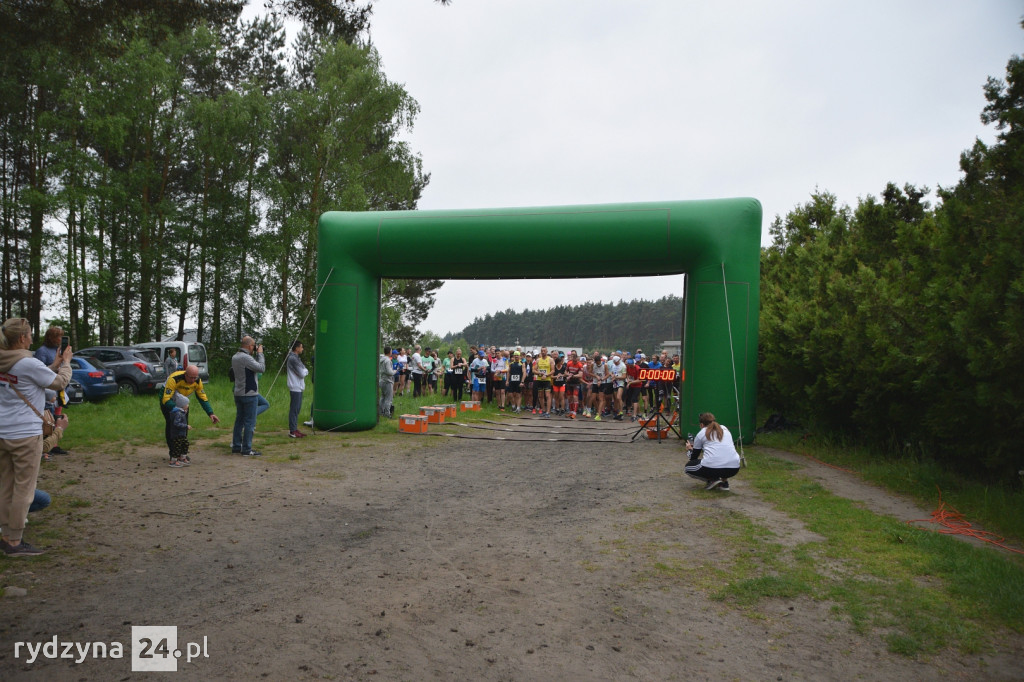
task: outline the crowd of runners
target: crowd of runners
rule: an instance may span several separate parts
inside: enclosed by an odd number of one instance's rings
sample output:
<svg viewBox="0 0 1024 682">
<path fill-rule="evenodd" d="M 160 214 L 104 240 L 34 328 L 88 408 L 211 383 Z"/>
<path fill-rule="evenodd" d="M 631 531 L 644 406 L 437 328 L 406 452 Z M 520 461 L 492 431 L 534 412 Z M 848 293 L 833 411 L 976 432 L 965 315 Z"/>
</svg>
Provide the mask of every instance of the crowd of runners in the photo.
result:
<svg viewBox="0 0 1024 682">
<path fill-rule="evenodd" d="M 458 347 L 440 357 L 436 349 L 415 347 L 391 350 L 395 395 L 439 395 L 456 402 L 467 398 L 495 404 L 499 411 L 528 412 L 548 419 L 553 415 L 574 419 L 578 417 L 636 421 L 640 415 L 663 409 L 670 412 L 678 395 L 680 376 L 680 358 L 665 352 L 648 356 L 640 348 L 633 352 L 614 351 L 606 354 L 596 350 L 589 354 L 578 354 L 576 350 L 551 352 L 544 346 L 536 353 L 519 348 L 509 349 L 471 345 L 467 355 Z M 674 380 L 651 380 L 641 370 L 675 370 Z"/>
</svg>

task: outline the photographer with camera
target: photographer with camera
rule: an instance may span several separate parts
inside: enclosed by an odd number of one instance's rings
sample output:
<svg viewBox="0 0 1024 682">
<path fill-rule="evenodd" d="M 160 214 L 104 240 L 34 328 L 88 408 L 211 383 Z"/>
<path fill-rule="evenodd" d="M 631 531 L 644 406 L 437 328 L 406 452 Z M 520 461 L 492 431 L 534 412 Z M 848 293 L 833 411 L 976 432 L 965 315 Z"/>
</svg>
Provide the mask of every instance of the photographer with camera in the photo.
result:
<svg viewBox="0 0 1024 682">
<path fill-rule="evenodd" d="M 688 439 L 685 444 L 690 457 L 685 467 L 685 474 L 705 482 L 705 491 L 717 488 L 721 490 L 730 490 L 728 479 L 738 474 L 741 461 L 729 430 L 717 422 L 714 415 L 708 412 L 700 413 L 698 420 L 702 428 L 692 442 Z"/>
<path fill-rule="evenodd" d="M 246 335 L 241 341 L 239 351 L 231 358 L 231 366 L 234 376 L 234 397 L 236 408 L 236 416 L 234 424 L 232 442 L 232 453 L 239 453 L 246 457 L 260 456 L 262 453 L 252 449 L 252 441 L 260 398 L 258 383 L 258 375 L 266 371 L 262 344 L 257 346 L 255 339 Z"/>
</svg>

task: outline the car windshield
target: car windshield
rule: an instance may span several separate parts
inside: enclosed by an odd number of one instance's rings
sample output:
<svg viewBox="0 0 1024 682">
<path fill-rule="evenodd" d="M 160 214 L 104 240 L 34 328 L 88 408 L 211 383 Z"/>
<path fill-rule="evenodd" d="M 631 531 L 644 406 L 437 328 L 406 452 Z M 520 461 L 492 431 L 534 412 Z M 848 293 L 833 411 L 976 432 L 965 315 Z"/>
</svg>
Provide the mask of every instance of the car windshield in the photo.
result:
<svg viewBox="0 0 1024 682">
<path fill-rule="evenodd" d="M 157 351 L 150 349 L 133 349 L 133 354 L 151 364 L 160 364 L 159 356 Z"/>
</svg>

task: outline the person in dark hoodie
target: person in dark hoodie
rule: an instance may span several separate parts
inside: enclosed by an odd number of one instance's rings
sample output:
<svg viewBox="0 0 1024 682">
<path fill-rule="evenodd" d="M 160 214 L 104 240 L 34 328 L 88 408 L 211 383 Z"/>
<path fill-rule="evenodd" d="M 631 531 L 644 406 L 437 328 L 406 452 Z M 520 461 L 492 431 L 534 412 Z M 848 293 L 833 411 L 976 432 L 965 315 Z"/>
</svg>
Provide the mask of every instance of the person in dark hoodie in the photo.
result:
<svg viewBox="0 0 1024 682">
<path fill-rule="evenodd" d="M 233 430 L 232 453 L 240 453 L 246 457 L 259 456 L 263 453 L 251 449 L 259 401 L 258 375 L 266 371 L 262 344 L 258 345 L 252 337 L 246 336 L 241 340 L 240 349 L 232 358 L 231 363 L 234 376 L 234 397 L 236 408 L 236 416 Z"/>
<path fill-rule="evenodd" d="M 61 392 L 71 380 L 70 360 L 73 352 L 69 345 L 59 356 L 60 362 L 56 373 L 35 357 L 28 349 L 32 341 L 31 325 L 25 318 L 12 318 L 5 321 L 0 329 L 0 412 L 3 416 L 0 426 L 0 537 L 0 549 L 8 556 L 32 556 L 44 553 L 23 540 L 25 522 L 29 508 L 34 498 L 43 445 L 43 412 L 45 408 L 45 388 Z"/>
</svg>

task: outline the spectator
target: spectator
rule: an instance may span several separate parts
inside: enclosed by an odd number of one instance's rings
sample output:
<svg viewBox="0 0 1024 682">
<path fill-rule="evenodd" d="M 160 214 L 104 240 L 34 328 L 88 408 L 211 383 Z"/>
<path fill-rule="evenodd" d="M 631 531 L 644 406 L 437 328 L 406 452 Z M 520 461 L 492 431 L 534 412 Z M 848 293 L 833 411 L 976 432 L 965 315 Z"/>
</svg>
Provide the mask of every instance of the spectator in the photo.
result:
<svg viewBox="0 0 1024 682">
<path fill-rule="evenodd" d="M 165 369 L 166 376 L 169 377 L 179 370 L 179 364 L 177 356 L 177 349 L 172 347 L 167 349 L 167 354 L 163 364 Z"/>
<path fill-rule="evenodd" d="M 739 473 L 740 457 L 736 450 L 729 429 L 717 423 L 713 414 L 706 412 L 699 415 L 699 422 L 702 428 L 692 442 L 686 440 L 686 447 L 691 457 L 685 468 L 685 473 L 692 477 L 705 481 L 705 490 L 711 490 L 717 487 L 722 490 L 730 490 L 728 479 Z"/>
<path fill-rule="evenodd" d="M 252 337 L 246 336 L 241 340 L 240 349 L 232 358 L 232 370 L 234 374 L 234 397 L 236 408 L 236 416 L 233 430 L 232 453 L 240 453 L 245 457 L 261 456 L 262 453 L 252 449 L 252 442 L 260 399 L 257 374 L 266 371 L 262 343 L 258 346 Z"/>
<path fill-rule="evenodd" d="M 301 360 L 301 356 L 304 350 L 303 344 L 299 341 L 294 341 L 287 359 L 287 383 L 290 395 L 289 420 L 289 435 L 293 438 L 299 438 L 306 437 L 304 433 L 298 430 L 298 419 L 301 408 L 305 383 L 305 377 L 310 373 Z"/>
<path fill-rule="evenodd" d="M 175 407 L 179 407 L 183 404 L 188 405 L 191 395 L 195 394 L 203 409 L 214 424 L 219 423 L 219 418 L 214 414 L 212 406 L 208 399 L 202 382 L 199 378 L 199 368 L 195 365 L 190 365 L 183 370 L 180 370 L 168 377 L 160 398 L 160 408 L 165 420 L 165 441 L 168 447 L 170 466 L 175 467 L 174 463 L 178 458 L 181 447 L 180 443 L 176 444 L 172 431 L 175 427 L 174 422 L 175 417 L 172 413 Z M 182 466 L 192 463 L 187 455 L 188 451 L 186 443 L 185 452 L 187 461 Z M 185 425 L 189 424 L 186 410 L 185 419 Z M 187 443 L 187 428 L 185 435 Z"/>
<path fill-rule="evenodd" d="M 0 535 L 0 548 L 7 556 L 31 556 L 44 553 L 23 540 L 24 527 L 28 511 L 35 496 L 36 484 L 43 447 L 44 389 L 63 390 L 71 379 L 70 359 L 73 350 L 69 347 L 57 356 L 60 361 L 56 374 L 28 350 L 32 337 L 30 325 L 25 318 L 12 318 L 3 323 L 0 335 L 0 414 L 5 415 L 0 425 Z"/>
<path fill-rule="evenodd" d="M 393 403 L 395 379 L 395 369 L 392 360 L 392 352 L 390 347 L 385 347 L 383 353 L 379 356 L 378 365 L 378 384 L 380 389 L 379 408 L 379 415 L 388 418 L 392 417 L 393 411 Z"/>
<path fill-rule="evenodd" d="M 188 454 L 189 448 L 188 431 L 192 429 L 188 422 L 189 399 L 177 393 L 174 400 L 175 406 L 171 408 L 170 419 L 170 427 L 167 435 L 170 440 L 170 460 L 169 465 L 173 468 L 179 468 L 191 465 L 191 460 Z"/>
</svg>

